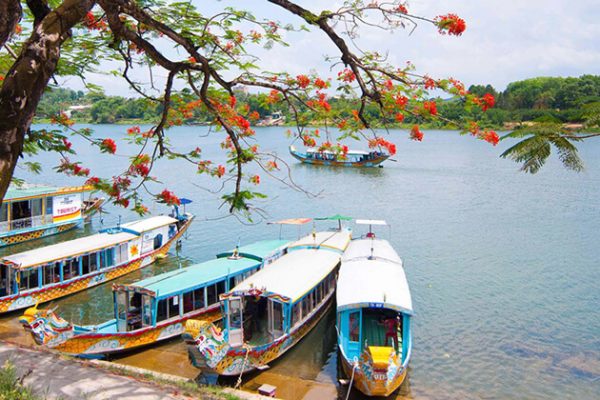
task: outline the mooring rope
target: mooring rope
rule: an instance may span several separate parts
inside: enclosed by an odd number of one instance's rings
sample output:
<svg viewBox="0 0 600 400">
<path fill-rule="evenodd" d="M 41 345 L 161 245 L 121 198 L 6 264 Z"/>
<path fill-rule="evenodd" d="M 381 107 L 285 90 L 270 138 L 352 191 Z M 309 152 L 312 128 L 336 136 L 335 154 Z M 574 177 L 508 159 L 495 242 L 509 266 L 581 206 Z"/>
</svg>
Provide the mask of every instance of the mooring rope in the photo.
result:
<svg viewBox="0 0 600 400">
<path fill-rule="evenodd" d="M 351 378 L 348 389 L 346 397 L 346 399 L 344 400 L 348 400 L 350 393 L 352 389 L 353 379 L 354 379 L 355 371 L 358 367 L 358 360 L 355 356 L 353 362 L 354 360 L 352 371 Z"/>
<path fill-rule="evenodd" d="M 243 364 L 242 365 L 241 371 L 235 386 L 234 385 L 234 389 L 238 389 L 242 382 L 242 377 L 248 358 L 250 350 L 249 346 L 245 343 L 244 342 L 243 347 L 245 350 L 246 348 L 246 352 Z"/>
</svg>

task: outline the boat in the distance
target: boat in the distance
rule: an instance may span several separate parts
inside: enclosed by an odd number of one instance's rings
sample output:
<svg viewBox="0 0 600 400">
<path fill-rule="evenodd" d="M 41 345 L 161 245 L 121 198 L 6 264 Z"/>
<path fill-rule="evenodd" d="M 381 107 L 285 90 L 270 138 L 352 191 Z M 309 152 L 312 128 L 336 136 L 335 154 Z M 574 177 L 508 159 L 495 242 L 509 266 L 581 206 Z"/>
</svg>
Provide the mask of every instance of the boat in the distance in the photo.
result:
<svg viewBox="0 0 600 400">
<path fill-rule="evenodd" d="M 370 228 L 367 237 L 353 240 L 349 245 L 343 257 L 337 284 L 337 325 L 339 357 L 344 372 L 351 384 L 364 394 L 370 396 L 388 396 L 397 389 L 405 379 L 411 354 L 412 341 L 410 324 L 413 311 L 409 288 L 400 258 L 388 241 L 376 238 Z M 385 221 L 371 220 L 356 220 L 357 224 L 384 225 Z"/>
<path fill-rule="evenodd" d="M 191 318 L 200 318 L 212 322 L 221 319 L 219 296 L 232 288 L 238 283 L 285 254 L 288 241 L 280 240 L 268 240 L 241 247 L 229 252 L 218 254 L 216 259 L 161 274 L 127 285 L 113 284 L 114 318 L 99 324 L 83 326 L 73 324 L 63 319 L 52 309 L 45 310 L 34 307 L 27 309 L 20 320 L 26 331 L 30 332 L 37 344 L 71 355 L 86 358 L 99 358 L 149 345 L 181 335 L 186 321 Z"/>
<path fill-rule="evenodd" d="M 259 120 L 256 124 L 256 126 L 266 127 L 271 126 L 283 126 L 286 120 L 286 117 L 279 112 L 274 112 L 273 114 L 269 115 L 268 115 L 263 119 Z"/>
<path fill-rule="evenodd" d="M 171 245 L 179 239 L 188 228 L 193 219 L 193 215 L 176 213 L 175 217 L 167 216 L 155 216 L 105 229 L 96 234 L 11 255 L 0 258 L 0 313 L 18 310 L 75 293 L 116 278 L 149 265 L 156 259 L 165 256 Z"/>
<path fill-rule="evenodd" d="M 208 374 L 235 375 L 266 367 L 268 363 L 283 355 L 313 329 L 332 304 L 337 273 L 343 252 L 350 241 L 351 233 L 348 229 L 334 231 L 315 232 L 289 245 L 287 254 L 276 260 L 268 267 L 251 276 L 220 296 L 224 314 L 222 330 L 211 322 L 189 319 L 183 337 L 187 344 L 189 357 L 193 365 Z"/>
<path fill-rule="evenodd" d="M 5 195 L 0 208 L 0 248 L 6 246 L 63 232 L 76 227 L 82 223 L 85 217 L 97 211 L 104 200 L 100 198 L 92 198 L 84 200 L 84 193 L 89 192 L 92 188 L 88 186 L 56 187 L 41 185 L 24 184 L 20 186 L 11 186 Z"/>
<path fill-rule="evenodd" d="M 391 156 L 381 151 L 370 151 L 370 152 L 355 150 L 349 150 L 344 156 L 328 150 L 321 151 L 316 148 L 308 148 L 303 152 L 298 150 L 295 146 L 291 145 L 289 148 L 290 154 L 295 158 L 304 163 L 318 165 L 349 167 L 377 167 Z"/>
</svg>

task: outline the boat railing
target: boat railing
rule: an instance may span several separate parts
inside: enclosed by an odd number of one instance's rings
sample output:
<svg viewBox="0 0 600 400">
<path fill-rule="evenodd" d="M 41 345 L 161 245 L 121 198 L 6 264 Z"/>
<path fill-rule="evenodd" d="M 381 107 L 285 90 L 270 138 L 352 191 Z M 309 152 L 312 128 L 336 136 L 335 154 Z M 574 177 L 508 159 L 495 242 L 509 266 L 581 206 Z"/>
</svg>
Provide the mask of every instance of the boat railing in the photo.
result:
<svg viewBox="0 0 600 400">
<path fill-rule="evenodd" d="M 42 215 L 30 217 L 9 221 L 0 222 L 0 232 L 7 232 L 15 230 L 41 226 L 52 223 L 53 219 L 52 215 Z"/>
</svg>

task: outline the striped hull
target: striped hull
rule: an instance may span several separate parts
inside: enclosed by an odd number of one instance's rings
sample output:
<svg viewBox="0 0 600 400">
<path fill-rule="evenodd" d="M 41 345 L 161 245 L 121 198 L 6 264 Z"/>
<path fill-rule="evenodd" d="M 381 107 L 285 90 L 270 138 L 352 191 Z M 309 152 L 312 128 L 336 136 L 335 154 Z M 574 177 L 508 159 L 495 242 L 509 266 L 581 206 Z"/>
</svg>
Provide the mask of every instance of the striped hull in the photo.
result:
<svg viewBox="0 0 600 400">
<path fill-rule="evenodd" d="M 67 231 L 76 227 L 83 221 L 78 219 L 78 221 L 64 224 L 37 228 L 33 228 L 29 230 L 6 234 L 5 236 L 0 237 L 0 248 L 2 247 L 16 244 L 31 240 L 38 239 Z"/>
<path fill-rule="evenodd" d="M 177 241 L 187 229 L 194 218 L 190 217 L 175 236 L 168 241 L 160 248 L 125 264 L 108 268 L 62 283 L 52 285 L 38 289 L 25 292 L 0 299 L 0 313 L 10 312 L 30 307 L 38 303 L 43 303 L 76 293 L 117 278 L 147 266 L 154 262 L 157 258 L 161 258 L 165 256 L 173 243 Z"/>
</svg>

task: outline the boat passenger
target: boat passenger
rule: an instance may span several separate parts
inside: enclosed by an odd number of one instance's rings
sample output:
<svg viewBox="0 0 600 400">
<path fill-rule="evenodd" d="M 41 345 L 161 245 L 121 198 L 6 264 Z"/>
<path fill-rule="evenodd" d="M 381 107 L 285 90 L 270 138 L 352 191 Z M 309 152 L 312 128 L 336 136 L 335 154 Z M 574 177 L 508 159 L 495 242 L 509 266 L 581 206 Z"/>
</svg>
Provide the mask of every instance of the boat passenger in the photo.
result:
<svg viewBox="0 0 600 400">
<path fill-rule="evenodd" d="M 385 340 L 385 346 L 388 346 L 388 341 L 391 336 L 395 349 L 398 350 L 398 321 L 397 317 L 389 317 L 384 319 L 382 324 L 386 327 Z"/>
</svg>

